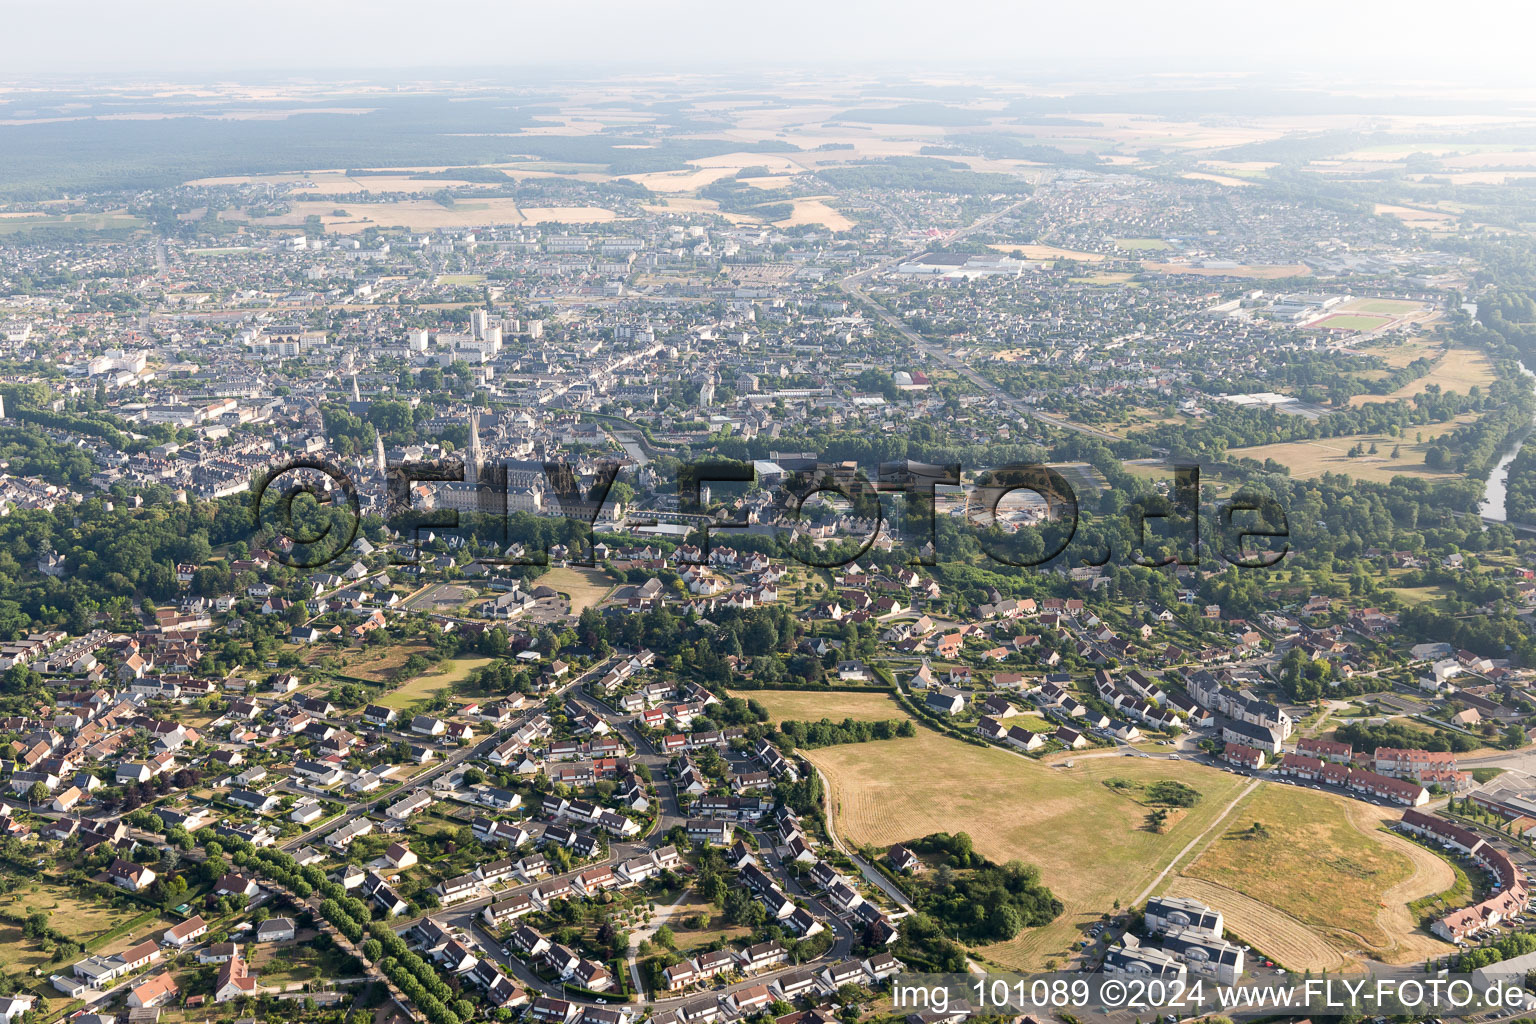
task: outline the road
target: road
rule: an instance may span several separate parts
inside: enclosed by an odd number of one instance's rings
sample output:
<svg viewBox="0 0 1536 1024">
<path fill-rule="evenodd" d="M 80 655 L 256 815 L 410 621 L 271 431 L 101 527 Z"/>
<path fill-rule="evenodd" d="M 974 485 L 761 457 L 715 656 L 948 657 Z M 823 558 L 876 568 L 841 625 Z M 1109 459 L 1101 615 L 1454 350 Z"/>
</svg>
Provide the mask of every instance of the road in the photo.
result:
<svg viewBox="0 0 1536 1024">
<path fill-rule="evenodd" d="M 819 778 L 826 803 L 826 830 L 834 846 L 858 866 L 866 881 L 879 889 L 904 910 L 909 912 L 914 908 L 903 892 L 876 868 L 866 862 L 859 853 L 843 841 L 836 831 L 832 802 L 833 789 L 821 769 L 814 768 Z"/>
<path fill-rule="evenodd" d="M 1203 842 L 1217 829 L 1221 827 L 1239 803 L 1249 796 L 1263 780 L 1255 777 L 1247 786 L 1243 788 L 1223 810 L 1220 815 L 1211 822 L 1209 826 L 1190 841 L 1164 868 L 1152 881 L 1132 902 L 1132 906 L 1139 906 L 1156 891 L 1168 875 L 1195 847 Z"/>
<path fill-rule="evenodd" d="M 645 765 L 652 775 L 658 804 L 657 822 L 651 836 L 660 836 L 685 820 L 676 798 L 675 787 L 668 781 L 670 756 L 654 751 L 636 729 L 633 715 L 623 714 L 582 690 L 579 685 L 606 672 L 606 661 L 566 685 L 559 691 L 569 705 L 599 715 L 636 751 L 631 762 Z M 571 999 L 561 984 L 543 981 L 519 959 L 504 953 L 501 941 L 484 925 L 479 912 L 486 906 L 550 881 L 546 879 L 474 897 L 424 915 L 468 936 L 484 955 L 503 965 L 510 975 L 531 992 Z M 811 964 L 831 964 L 848 957 L 861 928 L 838 913 L 789 874 L 771 836 L 763 830 L 738 823 L 758 841 L 760 866 L 778 879 L 790 895 L 799 899 L 831 932 L 834 940 L 828 951 Z M 562 877 L 568 878 L 597 866 L 610 866 L 646 852 L 651 846 L 643 840 L 609 844 L 609 857 L 597 863 L 584 865 Z M 710 995 L 723 996 L 735 990 L 764 983 L 809 964 L 799 964 L 753 975 L 746 979 L 707 990 Z M 701 998 L 702 992 L 639 1000 L 640 1004 L 659 1010 Z M 889 882 L 860 861 L 868 879 L 907 910 L 911 906 Z M 632 944 L 626 963 L 638 993 L 642 990 Z M 456 764 L 486 748 L 491 739 L 456 754 Z M 423 918 L 393 920 L 390 926 L 401 932 Z M 339 818 L 325 826 L 326 831 L 345 823 Z M 452 767 L 446 762 L 433 771 L 433 776 Z"/>
<path fill-rule="evenodd" d="M 403 788 L 419 788 L 470 759 L 484 757 L 510 733 L 524 725 L 543 710 L 542 700 L 530 708 L 511 723 L 482 739 L 479 743 L 456 750 L 434 767 L 428 769 L 405 781 Z M 280 848 L 291 853 L 315 838 L 329 833 L 362 816 L 366 816 L 373 805 L 378 802 L 378 797 L 366 797 L 355 802 L 341 815 L 331 819 L 315 829 L 306 832 L 283 843 Z M 552 693 L 553 697 L 562 697 L 571 689 L 593 678 L 601 677 L 617 656 L 613 655 L 595 665 L 579 676 L 573 678 Z"/>
</svg>

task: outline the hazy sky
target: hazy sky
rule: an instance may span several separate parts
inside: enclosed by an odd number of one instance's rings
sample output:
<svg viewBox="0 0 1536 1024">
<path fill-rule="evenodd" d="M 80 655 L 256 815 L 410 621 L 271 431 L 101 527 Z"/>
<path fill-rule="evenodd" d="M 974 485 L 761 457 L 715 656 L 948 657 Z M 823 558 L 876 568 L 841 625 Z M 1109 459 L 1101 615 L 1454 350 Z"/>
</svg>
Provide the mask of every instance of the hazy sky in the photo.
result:
<svg viewBox="0 0 1536 1024">
<path fill-rule="evenodd" d="M 965 69 L 968 64 L 1027 73 L 1042 70 L 1270 70 L 1290 66 L 1366 82 L 1386 74 L 1468 84 L 1536 86 L 1529 46 L 1536 23 L 1536 5 L 1524 2 L 1424 2 L 1420 0 L 1301 0 L 1272 4 L 1209 2 L 965 0 L 782 0 L 759 4 L 714 0 L 643 0 L 527 3 L 522 0 L 459 0 L 441 5 L 423 0 L 272 0 L 240 4 L 209 0 L 0 0 L 0 79 L 88 72 L 208 73 L 265 70 L 322 74 L 364 68 L 506 68 L 602 65 L 684 71 L 800 65 Z"/>
</svg>

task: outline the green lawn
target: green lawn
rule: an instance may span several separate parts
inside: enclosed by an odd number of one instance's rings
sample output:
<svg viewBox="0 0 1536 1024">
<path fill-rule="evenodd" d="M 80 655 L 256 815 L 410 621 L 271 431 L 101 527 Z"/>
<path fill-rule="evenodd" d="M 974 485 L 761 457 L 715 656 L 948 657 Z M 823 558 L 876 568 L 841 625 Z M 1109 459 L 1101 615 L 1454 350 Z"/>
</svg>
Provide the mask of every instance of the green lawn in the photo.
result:
<svg viewBox="0 0 1536 1024">
<path fill-rule="evenodd" d="M 1318 326 L 1334 329 L 1366 331 L 1380 327 L 1388 321 L 1379 316 L 1342 314 L 1335 314 L 1319 322 Z"/>
</svg>

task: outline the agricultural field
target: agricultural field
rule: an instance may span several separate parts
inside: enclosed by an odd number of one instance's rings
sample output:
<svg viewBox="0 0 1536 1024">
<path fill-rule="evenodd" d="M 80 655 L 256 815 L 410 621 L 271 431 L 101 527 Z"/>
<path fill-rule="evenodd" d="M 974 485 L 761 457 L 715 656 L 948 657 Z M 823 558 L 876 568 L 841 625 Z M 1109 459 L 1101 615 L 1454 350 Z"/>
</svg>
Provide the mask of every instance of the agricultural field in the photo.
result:
<svg viewBox="0 0 1536 1024">
<path fill-rule="evenodd" d="M 1142 287 L 1139 283 L 1133 281 L 1134 273 L 1123 271 L 1103 272 L 1083 277 L 1071 278 L 1071 282 L 1104 286 L 1113 286 Z"/>
<path fill-rule="evenodd" d="M 524 220 L 529 223 L 550 223 L 580 225 L 612 222 L 618 219 L 614 211 L 600 207 L 528 207 L 521 210 Z"/>
<path fill-rule="evenodd" d="M 858 721 L 875 721 L 910 717 L 893 698 L 883 692 L 859 693 L 839 691 L 744 690 L 734 692 L 730 695 L 758 701 L 766 708 L 773 724 L 785 720 L 816 721 L 825 718 L 840 722 L 848 717 Z"/>
<path fill-rule="evenodd" d="M 1451 470 L 1434 470 L 1424 464 L 1425 453 L 1437 438 L 1471 419 L 1471 413 L 1445 423 L 1413 426 L 1407 436 L 1395 438 L 1385 434 L 1351 435 L 1233 449 L 1229 454 L 1261 461 L 1272 459 L 1287 467 L 1291 476 L 1300 479 L 1309 479 L 1328 473 L 1344 473 L 1361 480 L 1383 482 L 1400 475 L 1434 478 L 1451 475 Z M 1368 453 L 1351 458 L 1347 453 L 1357 444 L 1364 446 Z M 1398 450 L 1399 458 L 1390 457 L 1394 448 Z M 1371 445 L 1376 445 L 1377 453 L 1369 454 Z"/>
<path fill-rule="evenodd" d="M 1450 865 L 1423 848 L 1378 830 L 1385 813 L 1394 819 L 1399 815 L 1330 794 L 1271 782 L 1246 801 L 1218 835 L 1181 874 L 1245 896 L 1271 907 L 1271 918 L 1296 921 L 1323 938 L 1340 954 L 1363 948 L 1374 958 L 1401 961 L 1445 952 L 1446 945 L 1418 932 L 1405 907 L 1408 902 L 1450 888 L 1457 881 Z M 1287 936 L 1269 934 L 1262 915 L 1245 922 L 1248 932 L 1231 926 L 1244 939 L 1296 970 L 1322 968 L 1327 962 L 1308 949 L 1284 950 Z M 1226 910 L 1220 897 L 1213 905 Z"/>
<path fill-rule="evenodd" d="M 853 221 L 827 204 L 824 200 L 832 197 L 810 197 L 803 199 L 794 199 L 792 213 L 788 218 L 773 222 L 779 228 L 813 224 L 820 225 L 832 231 L 848 231 L 856 225 Z"/>
<path fill-rule="evenodd" d="M 1249 780 L 1192 763 L 1110 757 L 1075 760 L 1075 768 L 1053 767 L 1000 749 L 976 747 L 921 727 L 915 737 L 823 748 L 806 753 L 828 781 L 834 828 L 853 843 L 883 846 L 940 831 L 970 833 L 978 851 L 997 863 L 1017 859 L 1040 866 L 1042 878 L 1067 908 L 1057 921 L 981 951 L 986 957 L 1011 968 L 1032 969 L 1049 960 L 1066 961 L 1072 943 L 1118 899 L 1125 906 L 1140 897 L 1193 841 L 1223 819 L 1225 810 Z M 1189 783 L 1203 798 L 1161 834 L 1150 830 L 1146 807 L 1102 784 L 1113 776 L 1144 784 L 1166 779 Z"/>
<path fill-rule="evenodd" d="M 534 580 L 533 586 L 547 586 L 570 598 L 572 615 L 578 615 L 587 608 L 599 604 L 616 586 L 615 581 L 602 570 L 595 568 L 571 567 L 557 567 Z"/>
<path fill-rule="evenodd" d="M 339 207 L 336 201 L 297 201 L 290 204 L 292 212 L 278 217 L 260 219 L 261 226 L 302 226 L 309 216 L 318 216 L 328 233 L 355 234 L 372 227 L 401 227 L 415 231 L 427 231 L 439 228 L 460 228 L 491 225 L 513 225 L 527 222 L 528 218 L 512 198 L 487 197 L 446 206 L 434 200 L 420 199 L 345 204 Z"/>
<path fill-rule="evenodd" d="M 1180 176 L 1187 179 L 1205 181 L 1230 187 L 1251 187 L 1258 184 L 1254 181 L 1242 178 L 1203 172 L 1185 172 Z"/>
<path fill-rule="evenodd" d="M 1443 211 L 1425 210 L 1401 206 L 1377 203 L 1374 208 L 1374 213 L 1379 216 L 1391 216 L 1412 227 L 1420 227 L 1433 230 L 1439 228 L 1449 228 L 1456 219 L 1455 215 Z"/>
<path fill-rule="evenodd" d="M 1339 950 L 1313 929 L 1266 904 L 1234 890 L 1200 879 L 1179 876 L 1170 883 L 1163 895 L 1196 899 L 1223 912 L 1226 929 L 1246 943 L 1251 944 L 1289 969 L 1299 971 L 1339 970 L 1351 962 Z"/>
<path fill-rule="evenodd" d="M 375 703 L 402 711 L 420 701 L 427 700 L 448 689 L 468 676 L 471 671 L 490 663 L 491 659 L 486 657 L 461 658 L 447 659 L 424 674 L 407 680 L 404 684 L 379 698 Z"/>
<path fill-rule="evenodd" d="M 148 222 L 142 218 L 125 213 L 82 213 L 60 214 L 5 213 L 0 215 L 0 236 L 42 228 L 49 229 L 66 229 L 86 231 L 133 230 L 146 227 Z"/>
</svg>

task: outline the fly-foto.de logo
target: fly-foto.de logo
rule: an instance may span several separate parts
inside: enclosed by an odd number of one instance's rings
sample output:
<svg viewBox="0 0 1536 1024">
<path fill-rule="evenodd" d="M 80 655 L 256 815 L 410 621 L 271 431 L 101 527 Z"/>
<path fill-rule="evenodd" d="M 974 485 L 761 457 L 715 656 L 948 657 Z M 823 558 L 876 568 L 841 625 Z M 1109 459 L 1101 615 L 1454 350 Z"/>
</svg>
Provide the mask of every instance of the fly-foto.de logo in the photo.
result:
<svg viewBox="0 0 1536 1024">
<path fill-rule="evenodd" d="M 1199 565 L 1207 538 L 1214 538 L 1219 559 L 1241 568 L 1271 568 L 1288 554 L 1290 533 L 1283 507 L 1269 496 L 1239 492 L 1213 507 L 1201 504 L 1199 466 L 1176 464 L 1166 494 L 1140 495 L 1098 518 L 1101 527 L 1114 516 L 1124 516 L 1114 531 L 1097 530 L 1092 540 L 1079 537 L 1085 514 L 1070 481 L 1057 469 L 1043 464 L 1016 464 L 986 469 L 965 485 L 960 464 L 881 463 L 873 477 L 853 463 L 816 463 L 765 480 L 751 463 L 703 460 L 678 467 L 675 499 L 658 499 L 621 517 L 613 493 L 623 465 L 609 460 L 581 469 L 572 463 L 549 461 L 515 470 L 504 464 L 470 466 L 458 459 L 390 463 L 370 499 L 383 522 L 409 542 L 395 564 L 416 564 L 424 536 L 460 528 L 469 516 L 482 537 L 502 551 L 521 547 L 521 555 L 477 559 L 490 564 L 547 565 L 552 544 L 547 531 L 525 537 L 513 525 L 519 513 L 561 518 L 571 526 L 560 543 L 567 563 L 592 565 L 593 535 L 606 514 L 615 532 L 654 532 L 664 527 L 687 545 L 677 564 L 707 564 L 712 546 L 746 533 L 775 537 L 783 557 L 817 568 L 843 567 L 866 555 L 882 536 L 900 535 L 914 565 L 935 565 L 947 548 L 938 525 L 942 520 L 969 534 L 984 557 L 999 566 L 1023 569 L 1056 563 L 1065 556 L 1075 564 L 1101 566 L 1117 560 L 1107 532 L 1122 540 L 1121 562 L 1146 567 Z M 272 531 L 271 549 L 283 564 L 316 569 L 342 556 L 357 538 L 363 517 L 362 490 L 346 472 L 320 459 L 297 458 L 273 467 L 252 489 L 253 528 Z M 728 488 L 764 495 L 769 515 L 732 519 L 710 497 Z M 836 505 L 832 526 L 809 531 L 812 511 Z"/>
</svg>

